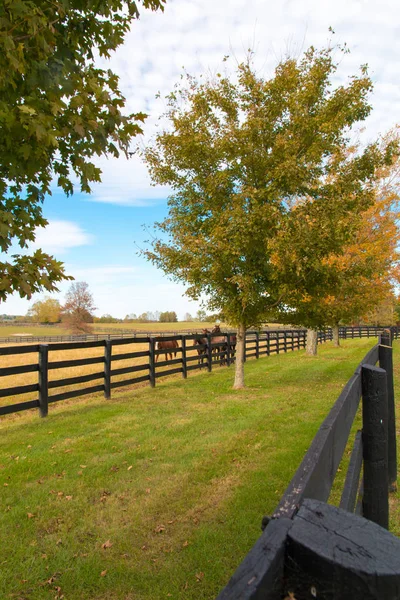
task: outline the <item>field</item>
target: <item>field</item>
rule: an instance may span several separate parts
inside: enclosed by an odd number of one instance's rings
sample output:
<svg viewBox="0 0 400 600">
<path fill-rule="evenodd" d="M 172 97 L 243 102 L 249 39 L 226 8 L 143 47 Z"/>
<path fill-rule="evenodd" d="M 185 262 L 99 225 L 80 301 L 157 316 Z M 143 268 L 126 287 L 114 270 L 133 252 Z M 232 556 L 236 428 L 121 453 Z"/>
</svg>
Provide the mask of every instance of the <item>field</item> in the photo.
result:
<svg viewBox="0 0 400 600">
<path fill-rule="evenodd" d="M 2 491 L 0 541 L 2 548 L 0 598 L 87 600 L 157 600 L 166 598 L 193 600 L 214 598 L 260 534 L 261 517 L 272 512 L 332 403 L 375 339 L 343 341 L 343 347 L 337 350 L 329 343 L 320 347 L 317 359 L 306 357 L 303 351 L 246 362 L 247 389 L 232 391 L 233 368 L 217 368 L 211 373 L 191 374 L 186 382 L 175 378 L 160 382 L 155 390 L 146 387 L 116 394 L 110 402 L 99 396 L 52 405 L 47 419 L 38 419 L 36 410 L 0 419 L 0 484 Z M 392 530 L 400 535 L 400 507 L 398 494 L 392 498 Z M 399 353 L 396 357 L 396 386 L 400 385 Z"/>
</svg>

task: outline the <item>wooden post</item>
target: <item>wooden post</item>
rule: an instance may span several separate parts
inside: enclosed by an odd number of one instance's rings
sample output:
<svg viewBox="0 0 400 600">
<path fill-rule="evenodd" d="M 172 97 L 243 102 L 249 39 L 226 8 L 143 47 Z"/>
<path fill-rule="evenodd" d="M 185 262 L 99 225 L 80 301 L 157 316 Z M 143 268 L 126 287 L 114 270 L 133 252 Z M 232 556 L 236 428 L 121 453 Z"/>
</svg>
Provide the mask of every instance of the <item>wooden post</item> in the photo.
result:
<svg viewBox="0 0 400 600">
<path fill-rule="evenodd" d="M 388 435 L 388 417 L 386 372 L 380 368 L 368 365 L 362 365 L 361 374 L 362 383 L 363 447 L 364 477 L 363 516 L 368 519 L 387 529 L 389 518 L 388 486 L 388 445 L 387 441 Z"/>
<path fill-rule="evenodd" d="M 230 366 L 231 362 L 231 346 L 230 337 L 230 333 L 228 333 L 226 334 L 227 344 L 227 366 Z"/>
<path fill-rule="evenodd" d="M 150 385 L 153 389 L 155 386 L 155 380 L 156 382 L 155 373 L 155 339 L 152 337 L 150 337 L 149 342 L 149 369 Z"/>
<path fill-rule="evenodd" d="M 246 353 L 247 347 L 246 349 L 247 339 L 247 331 L 244 332 L 243 347 L 243 362 L 246 362 Z"/>
<path fill-rule="evenodd" d="M 389 491 L 396 491 L 397 471 L 397 454 L 396 431 L 395 401 L 394 396 L 393 367 L 393 361 L 392 348 L 385 345 L 379 345 L 379 366 L 386 371 L 387 383 L 388 409 L 388 471 Z"/>
<path fill-rule="evenodd" d="M 186 338 L 183 334 L 181 337 L 182 355 L 182 376 L 185 380 L 187 377 L 187 366 L 186 345 Z"/>
<path fill-rule="evenodd" d="M 112 343 L 109 339 L 105 340 L 104 363 L 104 395 L 106 399 L 110 399 L 111 395 L 111 372 L 112 350 Z"/>
<path fill-rule="evenodd" d="M 208 372 L 211 372 L 212 370 L 212 338 L 210 333 L 208 333 L 207 336 L 207 358 L 208 356 L 207 364 Z"/>
<path fill-rule="evenodd" d="M 41 344 L 39 347 L 39 376 L 38 380 L 39 388 L 39 417 L 46 417 L 48 414 L 48 344 Z"/>
<path fill-rule="evenodd" d="M 260 358 L 259 357 L 259 333 L 257 330 L 256 335 L 256 359 Z"/>
<path fill-rule="evenodd" d="M 267 356 L 270 356 L 270 331 L 266 332 L 267 340 L 266 350 Z"/>
</svg>

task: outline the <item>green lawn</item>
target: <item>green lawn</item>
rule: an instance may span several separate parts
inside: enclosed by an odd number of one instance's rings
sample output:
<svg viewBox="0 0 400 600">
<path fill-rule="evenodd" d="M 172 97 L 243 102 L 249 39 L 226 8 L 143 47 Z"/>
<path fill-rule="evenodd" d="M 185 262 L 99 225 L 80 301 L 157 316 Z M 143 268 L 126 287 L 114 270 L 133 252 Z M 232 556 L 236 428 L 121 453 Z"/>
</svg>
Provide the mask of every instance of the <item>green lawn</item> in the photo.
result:
<svg viewBox="0 0 400 600">
<path fill-rule="evenodd" d="M 214 598 L 260 534 L 261 516 L 272 513 L 325 415 L 356 367 L 376 339 L 347 340 L 339 350 L 328 344 L 319 348 L 318 358 L 306 358 L 303 351 L 246 362 L 247 389 L 232 391 L 233 368 L 217 368 L 211 373 L 190 374 L 187 381 L 176 379 L 158 383 L 157 389 L 141 388 L 115 396 L 110 402 L 99 396 L 52 405 L 47 419 L 39 419 L 36 412 L 14 415 L 0 420 L 0 519 L 1 566 L 0 598 L 87 600 L 157 600 L 167 598 L 194 600 Z M 398 497 L 392 500 L 397 528 Z"/>
</svg>

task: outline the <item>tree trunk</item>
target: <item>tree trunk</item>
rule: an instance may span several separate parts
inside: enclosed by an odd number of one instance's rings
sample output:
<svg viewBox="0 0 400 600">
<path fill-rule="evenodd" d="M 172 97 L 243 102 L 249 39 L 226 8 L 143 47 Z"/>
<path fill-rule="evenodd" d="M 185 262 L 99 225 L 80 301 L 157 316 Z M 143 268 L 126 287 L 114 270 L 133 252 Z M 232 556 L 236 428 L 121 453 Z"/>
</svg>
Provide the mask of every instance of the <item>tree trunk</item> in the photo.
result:
<svg viewBox="0 0 400 600">
<path fill-rule="evenodd" d="M 339 325 L 336 323 L 332 328 L 333 342 L 335 347 L 340 347 L 339 332 Z"/>
<path fill-rule="evenodd" d="M 313 329 L 307 329 L 306 351 L 306 355 L 311 356 L 316 356 L 317 354 L 317 330 Z"/>
<path fill-rule="evenodd" d="M 244 324 L 239 324 L 237 331 L 236 356 L 235 367 L 235 372 L 234 389 L 240 389 L 244 388 L 244 365 L 245 343 L 246 328 Z"/>
</svg>

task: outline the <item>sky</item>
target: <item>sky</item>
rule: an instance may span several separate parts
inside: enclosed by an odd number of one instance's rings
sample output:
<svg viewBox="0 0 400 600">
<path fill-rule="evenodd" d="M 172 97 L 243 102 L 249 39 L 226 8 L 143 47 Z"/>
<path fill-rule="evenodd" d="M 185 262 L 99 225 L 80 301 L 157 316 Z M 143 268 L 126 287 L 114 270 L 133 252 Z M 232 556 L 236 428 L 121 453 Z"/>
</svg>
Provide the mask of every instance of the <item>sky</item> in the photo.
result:
<svg viewBox="0 0 400 600">
<path fill-rule="evenodd" d="M 272 76 L 277 63 L 288 55 L 299 57 L 309 46 L 324 47 L 331 41 L 348 46 L 350 53 L 340 58 L 337 81 L 345 83 L 347 77 L 358 73 L 360 65 L 367 63 L 375 87 L 370 99 L 374 110 L 365 122 L 364 141 L 371 141 L 400 121 L 400 20 L 397 0 L 285 0 L 167 0 L 164 12 L 141 11 L 140 19 L 134 22 L 124 42 L 105 65 L 120 76 L 120 87 L 126 98 L 126 112 L 144 112 L 149 115 L 140 142 L 145 144 L 152 136 L 159 116 L 165 109 L 164 97 L 179 81 L 183 68 L 192 75 L 212 74 L 221 70 L 224 56 L 229 55 L 233 66 L 245 59 L 250 48 L 253 52 L 258 73 L 268 78 Z M 168 189 L 152 186 L 145 166 L 135 154 L 131 159 L 104 158 L 95 161 L 102 170 L 102 183 L 94 185 L 90 196 L 77 191 L 68 199 L 54 185 L 53 194 L 44 201 L 44 214 L 50 223 L 46 229 L 38 230 L 35 244 L 65 263 L 66 272 L 78 281 L 86 281 L 93 295 L 97 316 L 108 314 L 121 318 L 132 313 L 175 310 L 181 320 L 187 312 L 194 315 L 201 306 L 184 296 L 185 286 L 171 281 L 140 255 L 153 223 L 166 217 Z M 0 308 L 0 313 L 24 315 L 35 301 L 49 295 L 42 293 L 27 301 L 14 294 Z M 71 282 L 59 284 L 60 293 L 51 295 L 62 303 Z M 335 31 L 334 38 L 329 31 L 330 26 Z"/>
</svg>

